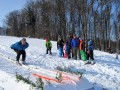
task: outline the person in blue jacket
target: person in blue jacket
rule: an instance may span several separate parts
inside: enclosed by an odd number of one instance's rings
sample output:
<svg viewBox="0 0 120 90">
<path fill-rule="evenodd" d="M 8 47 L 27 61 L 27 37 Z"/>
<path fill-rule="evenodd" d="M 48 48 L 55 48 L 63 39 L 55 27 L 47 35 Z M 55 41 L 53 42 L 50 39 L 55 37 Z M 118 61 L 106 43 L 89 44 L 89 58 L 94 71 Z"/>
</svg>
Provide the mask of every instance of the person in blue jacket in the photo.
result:
<svg viewBox="0 0 120 90">
<path fill-rule="evenodd" d="M 76 61 L 77 59 L 77 55 L 78 55 L 80 59 L 79 46 L 80 42 L 79 37 L 78 39 L 74 33 L 73 38 L 71 42 L 71 45 L 73 53 L 73 57 Z"/>
<path fill-rule="evenodd" d="M 94 47 L 92 41 L 93 40 L 89 40 L 88 42 L 87 51 L 87 58 L 88 62 L 86 63 L 90 64 L 88 63 L 94 64 L 95 63 L 94 60 L 93 55 Z"/>
<path fill-rule="evenodd" d="M 16 43 L 11 45 L 11 49 L 12 49 L 17 53 L 16 60 L 18 64 L 19 62 L 20 57 L 22 54 L 22 63 L 25 64 L 25 62 L 26 54 L 25 49 L 29 47 L 29 44 L 27 43 L 25 38 L 24 37 L 21 41 L 17 42 Z"/>
</svg>

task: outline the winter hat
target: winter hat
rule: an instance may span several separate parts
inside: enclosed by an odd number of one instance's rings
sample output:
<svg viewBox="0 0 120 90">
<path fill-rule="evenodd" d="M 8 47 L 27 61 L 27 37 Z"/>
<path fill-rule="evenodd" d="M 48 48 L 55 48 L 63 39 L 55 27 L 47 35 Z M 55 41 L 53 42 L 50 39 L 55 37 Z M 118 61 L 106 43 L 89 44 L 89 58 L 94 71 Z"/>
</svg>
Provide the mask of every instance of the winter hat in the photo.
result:
<svg viewBox="0 0 120 90">
<path fill-rule="evenodd" d="M 46 40 L 47 43 L 49 39 L 48 38 L 44 39 Z"/>
<path fill-rule="evenodd" d="M 88 41 L 88 45 L 92 45 L 92 41 L 90 41 L 92 40 Z"/>
<path fill-rule="evenodd" d="M 25 38 L 22 38 L 21 42 L 22 41 L 26 42 L 26 39 Z"/>
</svg>

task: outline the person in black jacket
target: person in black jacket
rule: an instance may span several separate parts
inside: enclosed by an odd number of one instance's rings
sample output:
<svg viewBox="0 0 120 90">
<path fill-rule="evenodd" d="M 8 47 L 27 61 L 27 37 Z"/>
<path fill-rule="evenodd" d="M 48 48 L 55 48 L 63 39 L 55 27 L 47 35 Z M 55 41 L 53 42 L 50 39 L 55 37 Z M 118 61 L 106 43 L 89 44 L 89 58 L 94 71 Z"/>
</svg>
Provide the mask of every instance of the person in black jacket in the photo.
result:
<svg viewBox="0 0 120 90">
<path fill-rule="evenodd" d="M 64 41 L 63 40 L 59 35 L 57 43 L 57 48 L 59 51 L 59 57 L 63 57 L 64 55 L 63 51 Z"/>
</svg>

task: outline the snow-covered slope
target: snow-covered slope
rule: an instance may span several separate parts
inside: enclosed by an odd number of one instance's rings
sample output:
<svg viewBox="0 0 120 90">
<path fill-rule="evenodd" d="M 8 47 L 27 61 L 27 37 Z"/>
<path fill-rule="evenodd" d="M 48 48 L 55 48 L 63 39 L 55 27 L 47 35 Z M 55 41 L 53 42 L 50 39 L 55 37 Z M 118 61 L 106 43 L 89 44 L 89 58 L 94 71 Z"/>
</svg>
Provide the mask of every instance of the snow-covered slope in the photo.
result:
<svg viewBox="0 0 120 90">
<path fill-rule="evenodd" d="M 120 90 L 120 60 L 115 59 L 115 55 L 113 54 L 108 54 L 108 53 L 95 50 L 94 52 L 94 56 L 96 63 L 95 65 L 84 65 L 84 63 L 80 60 L 76 60 L 78 61 L 71 59 L 70 60 L 63 58 L 59 58 L 57 54 L 56 42 L 53 41 L 52 44 L 52 51 L 53 55 L 52 56 L 48 55 L 45 54 L 46 51 L 45 46 L 45 41 L 40 39 L 27 38 L 27 41 L 29 44 L 30 45 L 28 49 L 26 49 L 27 55 L 26 62 L 30 65 L 43 68 L 45 69 L 49 69 L 53 70 L 57 67 L 59 66 L 63 68 L 69 68 L 75 72 L 80 71 L 84 72 L 83 73 L 83 78 L 84 78 L 88 79 L 91 84 L 97 89 L 95 90 L 101 90 L 101 88 L 104 88 L 110 90 Z M 19 66 L 17 66 L 11 62 L 6 60 L 2 55 L 4 55 L 15 59 L 16 55 L 16 53 L 11 49 L 10 48 L 11 44 L 21 40 L 21 38 L 14 37 L 0 36 L 0 54 L 3 54 L 0 56 L 0 87 L 6 88 L 5 87 L 8 85 L 10 85 L 6 83 L 10 81 L 9 80 L 2 82 L 4 79 L 5 78 L 11 78 L 7 76 L 12 76 L 11 81 L 14 81 L 16 72 L 26 76 L 32 73 L 33 73 L 33 71 L 29 71 L 26 69 Z M 80 90 L 79 84 L 73 86 L 71 85 L 56 85 L 52 84 L 54 85 L 47 85 L 45 88 L 45 90 Z M 29 90 L 28 87 L 28 85 L 25 85 L 23 90 Z M 15 88 L 13 88 L 11 89 L 14 90 L 19 90 Z M 18 87 L 22 88 L 22 85 L 18 86 Z M 1 73 L 5 73 L 5 76 L 2 74 Z M 10 89 L 5 89 L 8 90 Z M 120 56 L 119 57 L 120 59 Z M 2 77 L 4 78 L 1 78 Z"/>
<path fill-rule="evenodd" d="M 0 71 L 0 90 L 29 90 L 30 86 L 31 85 L 28 85 L 22 82 L 17 83 L 16 78 L 15 80 L 15 76 L 12 75 L 5 72 L 1 70 Z M 18 89 L 18 87 L 19 87 L 19 88 Z"/>
</svg>

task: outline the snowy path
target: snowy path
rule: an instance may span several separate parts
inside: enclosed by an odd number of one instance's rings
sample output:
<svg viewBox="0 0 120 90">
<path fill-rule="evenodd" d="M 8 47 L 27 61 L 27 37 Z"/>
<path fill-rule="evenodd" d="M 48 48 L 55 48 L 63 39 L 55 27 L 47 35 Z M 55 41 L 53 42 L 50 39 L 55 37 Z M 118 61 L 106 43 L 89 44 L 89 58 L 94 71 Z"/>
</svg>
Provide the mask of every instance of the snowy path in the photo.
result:
<svg viewBox="0 0 120 90">
<path fill-rule="evenodd" d="M 26 62 L 28 62 L 28 64 L 43 68 L 50 69 L 54 70 L 56 67 L 60 66 L 64 68 L 67 67 L 71 68 L 72 70 L 76 72 L 79 71 L 84 71 L 83 77 L 87 78 L 90 82 L 94 84 L 95 87 L 101 87 L 110 90 L 120 90 L 120 60 L 116 60 L 114 54 L 110 54 L 103 52 L 98 51 L 94 51 L 95 57 L 95 59 L 97 63 L 94 65 L 84 65 L 84 63 L 82 61 L 78 60 L 79 61 L 73 60 L 68 60 L 64 58 L 59 58 L 57 55 L 56 42 L 52 42 L 53 46 L 52 53 L 53 51 L 53 56 L 47 55 L 45 55 L 45 51 L 44 40 L 34 39 L 28 38 L 27 40 L 30 45 L 30 47 L 26 50 L 27 54 Z M 20 40 L 22 38 L 12 37 L 8 37 L 0 36 L 0 53 L 4 54 L 5 55 L 12 58 L 15 58 L 16 54 L 13 50 L 10 49 L 10 45 Z M 5 61 L 2 61 L 0 58 L 0 70 L 4 71 L 8 73 L 15 74 L 15 72 L 17 69 L 16 70 L 17 67 L 13 65 L 12 66 L 8 66 L 12 64 L 10 64 L 5 66 Z M 8 68 L 9 70 L 9 67 L 16 69 L 10 71 L 6 69 Z M 23 72 L 23 74 L 25 74 L 24 71 L 24 69 L 19 69 L 22 70 L 18 72 Z M 26 71 L 25 71 L 27 74 L 30 72 Z M 120 56 L 119 57 L 120 59 Z"/>
</svg>

